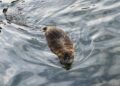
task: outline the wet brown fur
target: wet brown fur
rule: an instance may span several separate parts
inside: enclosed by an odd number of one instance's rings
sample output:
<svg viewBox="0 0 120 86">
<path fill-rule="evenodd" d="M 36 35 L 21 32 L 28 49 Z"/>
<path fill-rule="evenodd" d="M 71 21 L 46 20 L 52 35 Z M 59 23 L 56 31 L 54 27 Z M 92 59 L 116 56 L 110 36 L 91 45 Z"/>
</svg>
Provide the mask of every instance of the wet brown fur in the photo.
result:
<svg viewBox="0 0 120 86">
<path fill-rule="evenodd" d="M 51 51 L 59 57 L 60 60 L 64 62 L 64 58 L 66 54 L 67 55 L 69 56 L 68 60 L 74 59 L 74 49 L 72 41 L 70 39 L 64 31 L 53 26 L 46 26 L 48 27 L 44 27 L 43 30 L 45 33 L 46 39 L 48 43 L 48 45 Z M 62 64 L 64 65 L 68 63 L 69 63 L 69 61 L 65 63 Z M 70 62 L 72 65 L 73 60 L 72 62 Z"/>
</svg>

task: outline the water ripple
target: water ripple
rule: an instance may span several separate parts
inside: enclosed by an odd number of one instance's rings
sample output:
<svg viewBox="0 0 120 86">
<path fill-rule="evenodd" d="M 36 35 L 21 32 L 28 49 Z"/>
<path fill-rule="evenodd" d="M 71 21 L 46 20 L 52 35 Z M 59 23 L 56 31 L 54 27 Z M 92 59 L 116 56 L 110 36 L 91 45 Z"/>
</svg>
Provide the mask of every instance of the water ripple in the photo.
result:
<svg viewBox="0 0 120 86">
<path fill-rule="evenodd" d="M 120 18 L 120 1 L 118 0 L 60 0 L 62 1 L 56 0 L 26 0 L 2 0 L 0 3 L 0 62 L 0 86 L 58 86 L 62 85 L 67 86 L 120 86 L 120 69 L 119 64 L 120 58 L 120 32 L 119 28 Z M 59 60 L 56 55 L 51 52 L 47 44 L 44 34 L 41 30 L 45 25 L 54 25 L 64 30 L 70 37 L 73 40 L 75 48 L 75 57 L 73 65 L 71 70 L 67 71 L 60 65 Z M 4 8 L 8 8 L 6 14 L 2 12 Z"/>
</svg>

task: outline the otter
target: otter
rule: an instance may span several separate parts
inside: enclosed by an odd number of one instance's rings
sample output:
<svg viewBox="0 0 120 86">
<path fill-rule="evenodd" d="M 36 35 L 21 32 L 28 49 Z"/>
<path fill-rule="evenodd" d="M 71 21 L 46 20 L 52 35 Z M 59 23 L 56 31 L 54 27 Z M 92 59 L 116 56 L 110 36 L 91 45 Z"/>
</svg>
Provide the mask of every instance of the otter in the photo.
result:
<svg viewBox="0 0 120 86">
<path fill-rule="evenodd" d="M 63 66 L 63 68 L 65 68 L 67 70 L 71 69 L 71 66 L 73 62 L 74 58 L 74 50 L 73 43 L 67 35 L 63 30 L 58 28 L 54 26 L 47 26 L 42 28 L 43 32 L 45 32 L 46 39 L 49 47 L 52 52 L 56 55 L 57 55 L 60 61 L 60 62 Z"/>
</svg>

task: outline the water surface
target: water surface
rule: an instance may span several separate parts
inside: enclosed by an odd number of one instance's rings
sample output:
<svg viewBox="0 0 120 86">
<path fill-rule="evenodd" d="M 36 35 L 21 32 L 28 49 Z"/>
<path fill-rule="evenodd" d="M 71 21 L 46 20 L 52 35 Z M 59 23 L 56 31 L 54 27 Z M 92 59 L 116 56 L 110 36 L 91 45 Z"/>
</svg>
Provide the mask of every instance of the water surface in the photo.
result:
<svg viewBox="0 0 120 86">
<path fill-rule="evenodd" d="M 120 29 L 120 0 L 15 0 L 1 0 L 0 3 L 0 62 L 0 86 L 63 86 L 120 86 Z M 67 71 L 61 66 L 58 59 L 56 55 L 51 52 L 47 44 L 44 34 L 41 30 L 45 25 L 53 25 L 64 30 L 70 37 L 73 41 L 75 46 L 75 57 L 72 69 Z M 6 15 L 2 13 L 4 8 L 8 8 Z"/>
</svg>

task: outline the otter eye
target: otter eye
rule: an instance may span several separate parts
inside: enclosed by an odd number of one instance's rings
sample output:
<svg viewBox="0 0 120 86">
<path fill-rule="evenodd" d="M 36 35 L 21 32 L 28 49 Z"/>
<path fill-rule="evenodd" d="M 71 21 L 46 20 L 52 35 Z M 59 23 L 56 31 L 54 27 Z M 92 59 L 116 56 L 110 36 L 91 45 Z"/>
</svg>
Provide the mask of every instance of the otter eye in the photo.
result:
<svg viewBox="0 0 120 86">
<path fill-rule="evenodd" d="M 47 27 L 44 27 L 43 30 L 46 31 L 47 29 Z"/>
</svg>

